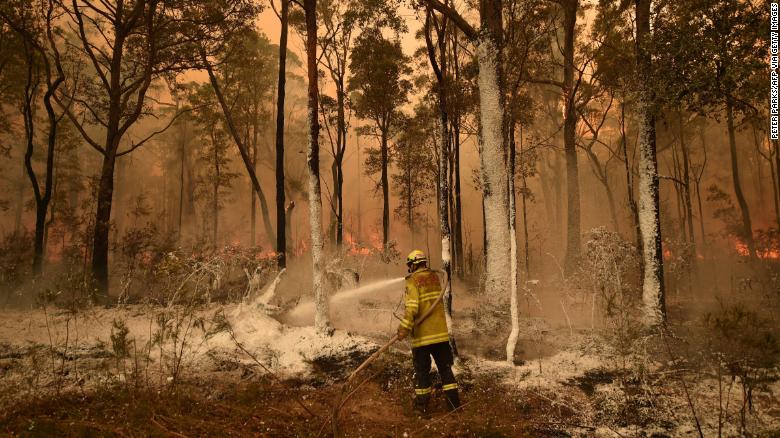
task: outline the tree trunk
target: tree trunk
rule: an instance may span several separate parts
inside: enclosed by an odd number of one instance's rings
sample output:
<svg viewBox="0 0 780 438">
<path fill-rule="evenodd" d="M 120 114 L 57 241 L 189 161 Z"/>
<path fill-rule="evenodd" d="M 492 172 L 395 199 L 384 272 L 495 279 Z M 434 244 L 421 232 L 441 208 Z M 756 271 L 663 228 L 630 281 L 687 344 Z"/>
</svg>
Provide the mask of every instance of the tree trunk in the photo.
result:
<svg viewBox="0 0 780 438">
<path fill-rule="evenodd" d="M 268 241 L 271 242 L 275 241 L 275 235 L 271 225 L 270 216 L 266 199 L 263 191 L 253 167 L 247 146 L 240 136 L 233 120 L 231 111 L 221 90 L 217 77 L 214 72 L 212 67 L 206 56 L 205 50 L 201 48 L 200 53 L 201 60 L 206 68 L 209 78 L 211 84 L 224 115 L 228 130 L 239 150 L 240 155 L 251 180 L 255 191 L 260 199 L 261 211 Z"/>
<path fill-rule="evenodd" d="M 460 144 L 461 114 L 460 110 L 456 110 L 455 115 L 451 119 L 453 135 L 452 148 L 453 153 L 454 207 L 454 215 L 453 222 L 454 226 L 453 247 L 455 255 L 454 263 L 457 274 L 463 277 L 464 273 L 464 255 L 463 232 L 462 210 L 460 160 Z M 452 63 L 455 83 L 458 84 L 460 79 L 460 70 L 458 58 L 458 32 L 452 32 L 453 38 L 452 48 L 453 52 L 452 57 Z"/>
<path fill-rule="evenodd" d="M 526 199 L 528 192 L 527 178 L 524 169 L 521 173 L 522 187 L 521 186 L 522 194 L 522 212 L 524 248 L 524 263 L 526 278 L 530 278 L 529 235 L 528 228 L 527 205 Z M 524 158 L 523 128 L 521 124 L 519 127 L 520 157 L 521 166 L 524 166 Z"/>
<path fill-rule="evenodd" d="M 564 146 L 566 162 L 567 190 L 567 206 L 566 253 L 564 263 L 564 268 L 567 275 L 571 274 L 575 271 L 580 253 L 581 218 L 580 213 L 580 194 L 577 155 L 575 140 L 575 131 L 577 121 L 574 76 L 574 37 L 579 0 L 567 0 L 562 3 L 564 10 L 564 60 L 563 91 L 565 102 L 564 129 Z"/>
<path fill-rule="evenodd" d="M 257 200 L 255 199 L 257 195 L 253 189 L 250 179 L 249 194 L 249 211 L 250 231 L 250 244 L 253 248 L 257 246 Z M 257 174 L 257 138 L 259 134 L 258 124 L 260 123 L 259 116 L 259 103 L 256 98 L 252 110 L 252 168 Z M 268 242 L 273 248 L 273 242 Z"/>
<path fill-rule="evenodd" d="M 59 120 L 55 115 L 51 100 L 58 87 L 64 80 L 62 73 L 52 82 L 50 64 L 46 61 L 46 77 L 47 89 L 43 98 L 49 124 L 47 139 L 46 166 L 43 191 L 42 192 L 31 161 L 34 149 L 34 100 L 36 92 L 37 84 L 33 84 L 33 72 L 35 61 L 33 48 L 26 39 L 24 45 L 28 67 L 25 88 L 25 98 L 23 107 L 25 132 L 27 141 L 27 150 L 25 154 L 25 167 L 32 185 L 36 204 L 36 220 L 34 240 L 34 253 L 32 266 L 33 274 L 39 276 L 42 272 L 43 261 L 45 254 L 45 245 L 47 224 L 46 219 L 52 195 L 52 191 L 57 124 Z M 47 55 L 39 48 L 42 56 Z"/>
<path fill-rule="evenodd" d="M 388 170 L 388 154 L 387 123 L 385 126 L 380 128 L 381 132 L 381 185 L 383 197 L 383 211 L 382 215 L 383 233 L 383 250 L 387 249 L 389 237 L 390 216 L 389 205 L 389 193 Z"/>
<path fill-rule="evenodd" d="M 754 187 L 755 192 L 758 194 L 758 205 L 764 205 L 765 195 L 763 183 L 762 154 L 760 150 L 761 144 L 757 133 L 757 129 L 755 125 L 753 125 L 751 130 L 753 135 L 754 143 L 754 147 L 752 151 L 753 155 L 753 167 L 755 167 L 755 172 L 752 172 Z"/>
<path fill-rule="evenodd" d="M 637 110 L 640 120 L 639 153 L 639 204 L 638 208 L 644 260 L 643 287 L 644 321 L 646 325 L 652 326 L 664 323 L 666 318 L 665 295 L 659 203 L 659 185 L 657 169 L 655 118 L 654 109 L 654 95 L 650 83 L 651 58 L 646 49 L 650 35 L 650 0 L 636 0 L 636 24 L 637 70 L 639 78 L 639 94 L 637 102 Z"/>
<path fill-rule="evenodd" d="M 454 196 L 453 200 L 454 204 L 454 236 L 453 240 L 454 244 L 455 260 L 456 271 L 461 277 L 464 273 L 464 256 L 462 210 L 461 183 L 460 170 L 460 121 L 456 118 L 453 128 L 453 141 L 452 145 L 453 155 L 453 164 Z"/>
<path fill-rule="evenodd" d="M 514 118 L 510 116 L 509 131 L 509 165 L 508 180 L 510 248 L 510 307 L 511 329 L 510 334 L 507 341 L 506 350 L 507 355 L 506 359 L 510 364 L 514 365 L 515 350 L 519 335 L 520 330 L 519 321 L 518 284 L 518 276 L 517 267 L 518 263 L 517 250 L 516 223 L 515 170 L 515 122 Z"/>
<path fill-rule="evenodd" d="M 733 185 L 735 193 L 741 213 L 743 225 L 742 236 L 749 250 L 750 257 L 755 257 L 756 255 L 752 232 L 752 224 L 748 205 L 743 193 L 740 181 L 737 150 L 736 145 L 734 120 L 733 115 L 733 101 L 731 95 L 726 95 L 726 109 L 728 136 L 730 152 L 732 177 Z"/>
<path fill-rule="evenodd" d="M 221 172 L 219 160 L 218 146 L 212 129 L 212 134 L 211 138 L 214 151 L 214 163 L 215 177 L 212 188 L 213 193 L 212 194 L 212 244 L 216 250 L 218 246 L 218 236 L 219 202 L 219 189 L 221 177 Z"/>
<path fill-rule="evenodd" d="M 622 149 L 624 157 L 624 166 L 626 178 L 626 182 L 627 198 L 630 211 L 637 249 L 641 253 L 642 251 L 642 240 L 639 222 L 638 207 L 634 195 L 634 186 L 631 165 L 628 154 L 627 145 L 628 142 L 625 127 L 625 102 L 621 102 L 620 128 L 621 132 L 620 136 Z M 643 259 L 640 264 L 644 266 Z"/>
<path fill-rule="evenodd" d="M 616 207 L 615 205 L 614 196 L 611 185 L 610 186 L 608 182 L 605 186 L 605 191 L 609 207 L 610 214 L 610 218 L 613 225 L 614 231 L 619 233 L 620 230 Z"/>
<path fill-rule="evenodd" d="M 677 208 L 677 217 L 680 221 L 680 227 L 678 230 L 678 235 L 682 240 L 687 241 L 688 237 L 686 223 L 686 219 L 687 217 L 683 208 L 685 203 L 683 200 L 683 191 L 682 184 L 678 183 L 682 180 L 682 172 L 680 168 L 680 159 L 677 155 L 677 147 L 672 144 L 672 168 L 671 170 L 675 180 L 672 180 L 672 186 L 674 190 L 675 197 L 674 198 Z"/>
<path fill-rule="evenodd" d="M 285 210 L 285 231 L 286 235 L 285 238 L 286 242 L 285 253 L 290 254 L 293 248 L 290 246 L 294 243 L 291 224 L 293 211 L 294 211 L 295 203 L 294 201 L 290 201 L 287 206 Z"/>
<path fill-rule="evenodd" d="M 772 185 L 773 199 L 775 213 L 778 230 L 780 230 L 780 194 L 778 191 L 777 181 L 778 177 L 772 162 L 772 149 L 770 149 L 769 165 Z M 775 150 L 774 152 L 776 155 L 778 151 Z"/>
<path fill-rule="evenodd" d="M 323 284 L 323 260 L 322 213 L 319 162 L 319 126 L 318 113 L 319 103 L 317 57 L 316 51 L 317 43 L 316 0 L 304 0 L 306 28 L 306 47 L 308 82 L 308 118 L 309 130 L 307 162 L 308 166 L 308 190 L 311 236 L 312 260 L 313 265 L 312 278 L 313 289 L 315 300 L 315 328 L 320 333 L 327 333 L 331 331 L 328 314 L 328 303 Z"/>
<path fill-rule="evenodd" d="M 252 188 L 250 187 L 250 244 L 251 248 L 257 247 L 257 240 L 256 235 L 257 233 L 256 228 L 257 214 L 256 210 L 257 205 L 256 194 Z"/>
<path fill-rule="evenodd" d="M 276 222 L 277 226 L 276 241 L 277 263 L 279 270 L 286 267 L 286 252 L 287 245 L 286 238 L 287 234 L 285 212 L 285 186 L 284 149 L 284 129 L 285 123 L 284 118 L 286 75 L 286 62 L 289 12 L 289 0 L 282 0 L 280 17 L 281 25 L 279 48 L 279 66 L 277 92 L 275 156 L 276 204 Z"/>
<path fill-rule="evenodd" d="M 17 180 L 17 186 L 15 204 L 16 208 L 15 209 L 14 232 L 17 236 L 20 236 L 22 229 L 22 220 L 24 208 L 24 189 L 25 185 L 24 182 L 26 167 L 24 164 L 20 168 L 20 174 Z"/>
<path fill-rule="evenodd" d="M 344 178 L 343 171 L 343 160 L 346 149 L 347 133 L 345 107 L 346 106 L 343 73 L 338 77 L 337 90 L 337 152 L 334 161 L 336 168 L 334 184 L 334 196 L 337 202 L 336 209 L 336 245 L 339 250 L 342 250 L 343 240 L 343 182 Z"/>
<path fill-rule="evenodd" d="M 452 274 L 451 257 L 451 236 L 449 208 L 450 191 L 449 178 L 450 151 L 449 142 L 449 123 L 447 97 L 447 82 L 446 19 L 443 19 L 440 28 L 437 29 L 438 35 L 439 61 L 437 65 L 435 49 L 430 34 L 430 21 L 426 20 L 425 34 L 429 60 L 437 78 L 437 92 L 439 108 L 439 118 L 438 123 L 439 133 L 437 146 L 439 150 L 438 207 L 441 241 L 442 270 L 446 273 L 448 284 L 444 286 L 448 292 L 444 297 L 444 307 L 451 348 L 455 356 L 457 356 L 457 346 L 454 335 L 454 329 L 452 317 L 452 297 L 451 278 Z"/>
<path fill-rule="evenodd" d="M 93 236 L 92 267 L 92 273 L 102 300 L 106 303 L 108 296 L 109 279 L 108 262 L 109 240 L 111 214 L 114 185 L 114 172 L 116 157 L 116 148 L 112 147 L 106 150 L 102 165 L 98 189 L 97 203 Z M 106 144 L 111 145 L 117 143 L 110 136 Z"/>
<path fill-rule="evenodd" d="M 186 150 L 184 137 L 182 136 L 180 147 L 180 153 L 179 192 L 179 200 L 177 224 L 178 225 L 177 234 L 177 240 L 180 242 L 182 238 L 183 216 L 184 208 L 185 184 L 186 155 Z M 186 131 L 186 124 L 182 132 L 183 135 Z"/>
<path fill-rule="evenodd" d="M 489 299 L 497 301 L 508 292 L 510 279 L 510 240 L 508 222 L 507 172 L 503 130 L 504 126 L 504 100 L 501 51 L 503 30 L 502 23 L 502 0 L 480 0 L 480 14 L 482 31 L 478 37 L 477 54 L 479 69 L 478 81 L 480 101 L 481 148 L 480 159 L 480 168 L 485 215 L 486 239 L 487 246 L 486 259 L 485 291 Z"/>
<path fill-rule="evenodd" d="M 706 145 L 704 127 L 702 126 L 699 131 L 702 150 L 705 157 L 705 161 L 698 175 L 695 176 L 696 192 L 699 215 L 699 219 L 701 239 L 701 245 L 705 258 L 708 247 L 707 238 L 705 233 L 704 214 L 701 196 L 700 183 L 706 161 Z"/>
<path fill-rule="evenodd" d="M 687 223 L 689 238 L 689 242 L 691 245 L 691 260 L 690 258 L 691 267 L 695 268 L 696 262 L 696 241 L 694 232 L 692 199 L 690 187 L 691 183 L 690 172 L 690 162 L 688 145 L 685 141 L 685 132 L 681 113 L 679 118 L 680 138 L 680 144 L 683 161 L 683 180 L 684 184 L 683 189 L 684 202 L 687 216 Z"/>
<path fill-rule="evenodd" d="M 23 115 L 26 145 L 24 160 L 25 168 L 33 189 L 36 206 L 36 220 L 34 236 L 34 250 L 32 266 L 33 274 L 37 276 L 41 275 L 44 246 L 43 248 L 44 233 L 46 210 L 43 209 L 42 198 L 36 175 L 32 165 L 32 159 L 35 141 L 34 136 L 35 131 L 34 124 L 34 102 L 37 92 L 38 80 L 34 77 L 35 57 L 29 44 L 25 41 L 24 47 L 25 51 L 27 72 L 24 90 Z"/>
</svg>

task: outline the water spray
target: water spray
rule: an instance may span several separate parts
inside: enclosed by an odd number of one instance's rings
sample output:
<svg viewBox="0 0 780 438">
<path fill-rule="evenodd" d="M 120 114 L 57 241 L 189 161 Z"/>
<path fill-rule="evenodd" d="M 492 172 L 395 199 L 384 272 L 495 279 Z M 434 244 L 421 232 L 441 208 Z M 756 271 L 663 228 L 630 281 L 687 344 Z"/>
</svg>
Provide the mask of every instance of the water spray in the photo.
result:
<svg viewBox="0 0 780 438">
<path fill-rule="evenodd" d="M 396 278 L 376 281 L 362 286 L 338 292 L 328 298 L 330 305 L 346 300 L 357 298 L 387 288 L 403 281 L 405 277 L 400 277 Z M 300 304 L 288 312 L 287 316 L 297 320 L 308 319 L 308 316 L 314 314 L 315 308 L 314 302 L 308 301 Z"/>
</svg>

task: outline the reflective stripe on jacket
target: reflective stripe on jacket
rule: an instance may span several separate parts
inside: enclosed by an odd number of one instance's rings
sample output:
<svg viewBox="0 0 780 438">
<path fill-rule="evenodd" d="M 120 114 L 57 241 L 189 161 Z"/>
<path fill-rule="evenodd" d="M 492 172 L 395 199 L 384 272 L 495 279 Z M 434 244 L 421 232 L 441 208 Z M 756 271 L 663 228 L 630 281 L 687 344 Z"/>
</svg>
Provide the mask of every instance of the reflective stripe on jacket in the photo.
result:
<svg viewBox="0 0 780 438">
<path fill-rule="evenodd" d="M 443 302 L 440 302 L 427 318 L 418 325 L 414 326 L 415 319 L 424 314 L 434 303 L 442 291 L 438 275 L 428 268 L 423 268 L 414 272 L 406 277 L 405 296 L 405 312 L 404 319 L 400 322 L 401 327 L 411 330 L 411 344 L 413 348 L 441 342 L 448 342 L 449 340 Z"/>
</svg>

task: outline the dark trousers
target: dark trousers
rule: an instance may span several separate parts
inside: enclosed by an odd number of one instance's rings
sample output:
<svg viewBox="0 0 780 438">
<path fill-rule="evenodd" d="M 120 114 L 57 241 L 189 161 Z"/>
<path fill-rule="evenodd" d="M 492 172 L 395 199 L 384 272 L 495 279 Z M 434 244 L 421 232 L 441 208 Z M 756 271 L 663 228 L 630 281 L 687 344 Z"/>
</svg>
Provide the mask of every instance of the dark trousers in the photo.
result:
<svg viewBox="0 0 780 438">
<path fill-rule="evenodd" d="M 451 408 L 455 408 L 459 405 L 457 393 L 457 384 L 453 373 L 451 367 L 453 363 L 453 356 L 449 342 L 443 342 L 415 348 L 412 348 L 412 353 L 414 365 L 416 386 L 415 391 L 418 403 L 426 403 L 430 397 L 431 389 L 431 381 L 430 377 L 431 363 L 431 356 L 436 363 L 437 368 L 442 381 L 443 389 Z"/>
</svg>

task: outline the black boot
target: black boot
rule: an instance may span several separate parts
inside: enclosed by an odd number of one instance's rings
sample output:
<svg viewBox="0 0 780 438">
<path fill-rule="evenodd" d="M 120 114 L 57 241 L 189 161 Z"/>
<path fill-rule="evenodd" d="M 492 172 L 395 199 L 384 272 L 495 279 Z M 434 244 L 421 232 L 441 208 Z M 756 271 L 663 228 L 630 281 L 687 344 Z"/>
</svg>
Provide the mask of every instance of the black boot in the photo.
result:
<svg viewBox="0 0 780 438">
<path fill-rule="evenodd" d="M 428 404 L 430 397 L 429 393 L 424 395 L 417 395 L 414 400 L 414 409 L 415 413 L 426 418 L 428 414 Z"/>
<path fill-rule="evenodd" d="M 450 390 L 444 391 L 445 399 L 446 397 L 447 410 L 452 411 L 460 407 L 460 402 L 457 388 Z"/>
</svg>

